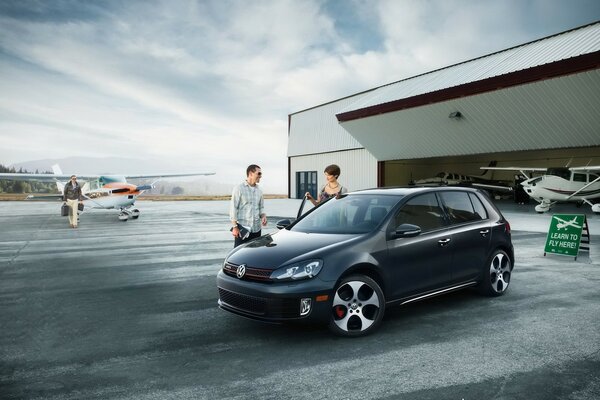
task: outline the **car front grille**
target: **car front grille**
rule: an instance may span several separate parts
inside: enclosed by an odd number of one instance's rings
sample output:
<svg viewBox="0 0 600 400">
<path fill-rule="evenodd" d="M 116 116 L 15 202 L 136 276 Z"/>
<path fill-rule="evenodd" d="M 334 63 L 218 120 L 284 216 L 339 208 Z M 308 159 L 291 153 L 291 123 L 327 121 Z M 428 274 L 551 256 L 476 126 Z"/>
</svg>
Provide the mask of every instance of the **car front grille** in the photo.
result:
<svg viewBox="0 0 600 400">
<path fill-rule="evenodd" d="M 277 319 L 297 318 L 300 314 L 300 299 L 290 298 L 279 299 L 277 298 L 267 298 L 251 296 L 243 294 L 236 293 L 222 288 L 218 288 L 219 292 L 219 297 L 222 303 L 244 313 L 259 316 Z"/>
<path fill-rule="evenodd" d="M 271 282 L 270 275 L 272 272 L 272 270 L 268 269 L 255 268 L 246 266 L 244 275 L 242 279 L 247 280 L 256 281 Z M 233 277 L 237 277 L 237 273 L 239 265 L 231 263 L 226 263 L 223 267 L 223 272 L 228 275 Z"/>
</svg>

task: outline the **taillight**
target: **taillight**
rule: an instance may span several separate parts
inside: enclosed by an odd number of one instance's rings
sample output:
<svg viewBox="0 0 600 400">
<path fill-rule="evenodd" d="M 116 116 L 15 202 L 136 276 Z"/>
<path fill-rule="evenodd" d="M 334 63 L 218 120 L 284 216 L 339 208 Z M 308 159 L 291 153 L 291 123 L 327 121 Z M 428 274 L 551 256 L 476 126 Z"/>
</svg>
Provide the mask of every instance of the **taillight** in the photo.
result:
<svg viewBox="0 0 600 400">
<path fill-rule="evenodd" d="M 508 221 L 505 221 L 505 232 L 509 234 L 511 233 L 511 229 L 510 224 Z"/>
</svg>

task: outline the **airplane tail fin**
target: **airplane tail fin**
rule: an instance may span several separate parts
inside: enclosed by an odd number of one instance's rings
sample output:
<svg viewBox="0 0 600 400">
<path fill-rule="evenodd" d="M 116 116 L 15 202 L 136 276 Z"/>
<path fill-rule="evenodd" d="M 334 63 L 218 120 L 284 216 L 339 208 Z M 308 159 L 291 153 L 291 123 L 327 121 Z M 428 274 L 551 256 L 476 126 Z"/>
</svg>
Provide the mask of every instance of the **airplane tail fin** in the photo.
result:
<svg viewBox="0 0 600 400">
<path fill-rule="evenodd" d="M 60 164 L 56 164 L 52 166 L 52 170 L 55 176 L 56 175 L 62 175 L 62 171 L 59 165 Z M 64 184 L 57 180 L 56 179 L 57 190 L 61 193 L 63 193 L 64 189 Z"/>
<path fill-rule="evenodd" d="M 489 167 L 496 167 L 497 163 L 497 161 L 491 161 L 488 166 Z M 483 169 L 483 173 L 480 175 L 483 176 L 489 174 L 487 173 L 492 171 L 488 169 Z"/>
</svg>

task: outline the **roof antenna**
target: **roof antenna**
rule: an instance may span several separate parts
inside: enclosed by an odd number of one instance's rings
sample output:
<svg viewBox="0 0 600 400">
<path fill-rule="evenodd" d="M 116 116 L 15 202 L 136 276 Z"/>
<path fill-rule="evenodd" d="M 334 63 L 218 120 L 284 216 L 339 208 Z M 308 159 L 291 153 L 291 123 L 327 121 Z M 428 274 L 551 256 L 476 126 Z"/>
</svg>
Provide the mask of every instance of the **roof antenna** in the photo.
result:
<svg viewBox="0 0 600 400">
<path fill-rule="evenodd" d="M 569 161 L 565 167 L 568 168 L 570 165 L 573 159 L 572 156 Z"/>
</svg>

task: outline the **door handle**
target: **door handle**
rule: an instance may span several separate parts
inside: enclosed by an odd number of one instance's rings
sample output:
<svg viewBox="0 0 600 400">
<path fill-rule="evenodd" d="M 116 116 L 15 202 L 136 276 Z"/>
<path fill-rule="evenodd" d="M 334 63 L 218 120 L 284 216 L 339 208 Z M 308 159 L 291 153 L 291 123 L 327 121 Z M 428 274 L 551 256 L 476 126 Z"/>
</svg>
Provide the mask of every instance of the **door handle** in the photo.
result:
<svg viewBox="0 0 600 400">
<path fill-rule="evenodd" d="M 479 233 L 484 237 L 491 231 L 488 229 L 484 229 L 486 230 L 481 230 Z"/>
<path fill-rule="evenodd" d="M 447 239 L 442 239 L 438 240 L 438 242 L 439 246 L 443 247 L 447 245 L 451 240 L 451 238 L 445 238 Z"/>
</svg>

